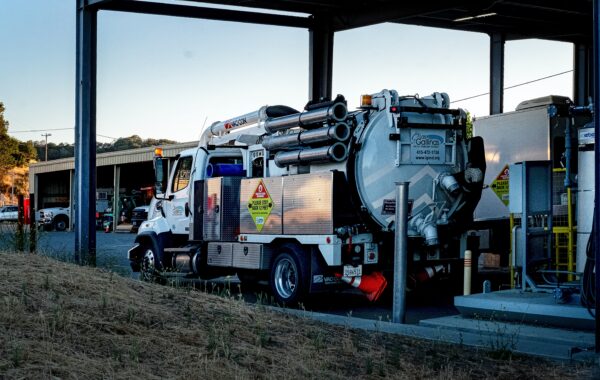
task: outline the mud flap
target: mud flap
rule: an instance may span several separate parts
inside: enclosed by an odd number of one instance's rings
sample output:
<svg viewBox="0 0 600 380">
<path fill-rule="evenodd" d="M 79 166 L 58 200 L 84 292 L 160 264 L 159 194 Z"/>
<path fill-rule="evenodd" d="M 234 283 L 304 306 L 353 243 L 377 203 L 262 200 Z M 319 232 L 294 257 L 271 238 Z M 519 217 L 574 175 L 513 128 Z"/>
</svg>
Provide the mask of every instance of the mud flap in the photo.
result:
<svg viewBox="0 0 600 380">
<path fill-rule="evenodd" d="M 309 291 L 311 293 L 316 293 L 348 288 L 339 278 L 338 278 L 333 275 L 333 271 L 331 269 L 325 262 L 317 247 L 312 247 L 310 252 L 311 256 L 310 269 L 311 267 L 311 273 Z"/>
</svg>

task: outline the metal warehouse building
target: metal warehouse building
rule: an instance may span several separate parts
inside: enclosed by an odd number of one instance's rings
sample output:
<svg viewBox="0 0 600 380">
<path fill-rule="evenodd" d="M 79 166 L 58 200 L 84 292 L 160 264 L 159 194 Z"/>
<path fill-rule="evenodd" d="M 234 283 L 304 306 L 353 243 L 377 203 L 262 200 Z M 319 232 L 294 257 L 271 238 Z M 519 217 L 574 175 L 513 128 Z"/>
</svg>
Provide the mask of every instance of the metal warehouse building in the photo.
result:
<svg viewBox="0 0 600 380">
<path fill-rule="evenodd" d="M 154 147 L 136 149 L 97 154 L 96 159 L 97 190 L 96 197 L 96 211 L 103 211 L 107 207 L 116 208 L 117 198 L 112 194 L 129 195 L 141 194 L 145 188 L 153 186 L 154 173 L 153 166 Z M 75 189 L 75 163 L 74 157 L 37 163 L 30 166 L 29 177 L 29 189 L 35 196 L 35 202 L 34 207 L 36 211 L 48 207 L 67 207 L 73 204 Z M 182 151 L 196 146 L 198 142 L 189 142 L 179 144 L 163 146 L 163 154 L 167 157 L 174 157 Z M 71 220 L 73 220 L 73 210 L 71 210 Z"/>
</svg>

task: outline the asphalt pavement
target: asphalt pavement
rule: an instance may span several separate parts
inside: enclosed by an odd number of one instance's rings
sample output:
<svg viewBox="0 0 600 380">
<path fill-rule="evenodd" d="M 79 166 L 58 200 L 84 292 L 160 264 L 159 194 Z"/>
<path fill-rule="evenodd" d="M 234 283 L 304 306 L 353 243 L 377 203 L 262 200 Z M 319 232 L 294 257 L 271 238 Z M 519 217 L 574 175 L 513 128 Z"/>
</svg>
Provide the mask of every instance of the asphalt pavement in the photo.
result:
<svg viewBox="0 0 600 380">
<path fill-rule="evenodd" d="M 132 233 L 105 233 L 102 231 L 97 231 L 96 236 L 96 252 L 97 266 L 109 269 L 125 276 L 130 276 L 133 274 L 127 259 L 127 250 L 133 246 L 136 234 Z M 72 260 L 74 256 L 75 240 L 75 236 L 74 232 L 41 232 L 38 242 L 38 247 L 39 253 L 61 259 Z"/>
</svg>

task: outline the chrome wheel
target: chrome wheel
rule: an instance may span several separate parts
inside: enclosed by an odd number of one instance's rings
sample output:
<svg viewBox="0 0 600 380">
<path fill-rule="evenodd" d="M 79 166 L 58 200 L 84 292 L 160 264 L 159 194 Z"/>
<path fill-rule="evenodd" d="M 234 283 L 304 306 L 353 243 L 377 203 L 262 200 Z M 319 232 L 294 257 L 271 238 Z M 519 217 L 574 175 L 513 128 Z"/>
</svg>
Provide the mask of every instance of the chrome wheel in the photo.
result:
<svg viewBox="0 0 600 380">
<path fill-rule="evenodd" d="M 157 277 L 156 262 L 157 258 L 153 250 L 147 247 L 143 255 L 141 269 L 140 273 L 142 280 L 147 281 L 153 281 Z"/>
<path fill-rule="evenodd" d="M 67 221 L 62 218 L 55 221 L 55 229 L 58 231 L 62 231 L 66 230 L 67 226 Z"/>
<path fill-rule="evenodd" d="M 274 286 L 279 296 L 283 299 L 290 299 L 294 294 L 298 285 L 298 270 L 294 261 L 288 257 L 281 257 L 276 264 L 274 276 Z"/>
</svg>

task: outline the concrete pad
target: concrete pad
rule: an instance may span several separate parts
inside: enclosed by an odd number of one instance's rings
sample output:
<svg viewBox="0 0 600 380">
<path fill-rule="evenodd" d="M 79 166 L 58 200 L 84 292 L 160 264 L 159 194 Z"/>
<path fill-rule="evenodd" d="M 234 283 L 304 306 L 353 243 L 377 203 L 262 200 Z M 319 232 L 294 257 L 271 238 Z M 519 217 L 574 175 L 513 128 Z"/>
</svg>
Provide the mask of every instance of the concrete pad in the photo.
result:
<svg viewBox="0 0 600 380">
<path fill-rule="evenodd" d="M 579 302 L 579 297 L 575 294 L 569 303 L 561 304 L 556 303 L 552 294 L 517 290 L 509 290 L 455 297 L 455 307 L 464 315 L 482 318 L 489 318 L 548 325 L 566 328 L 594 330 L 595 326 L 594 318 L 589 313 Z"/>
<path fill-rule="evenodd" d="M 516 353 L 542 357 L 555 360 L 573 360 L 588 361 L 595 360 L 596 356 L 589 343 L 593 343 L 594 337 L 592 333 L 572 332 L 549 328 L 539 328 L 531 330 L 523 326 L 515 326 L 502 322 L 486 321 L 477 325 L 477 321 L 466 322 L 459 316 L 444 317 L 423 321 L 418 325 L 397 324 L 384 321 L 372 320 L 291 309 L 284 309 L 272 307 L 273 311 L 282 312 L 331 324 L 371 331 L 400 335 L 414 338 L 469 346 L 494 351 L 510 351 Z"/>
</svg>

